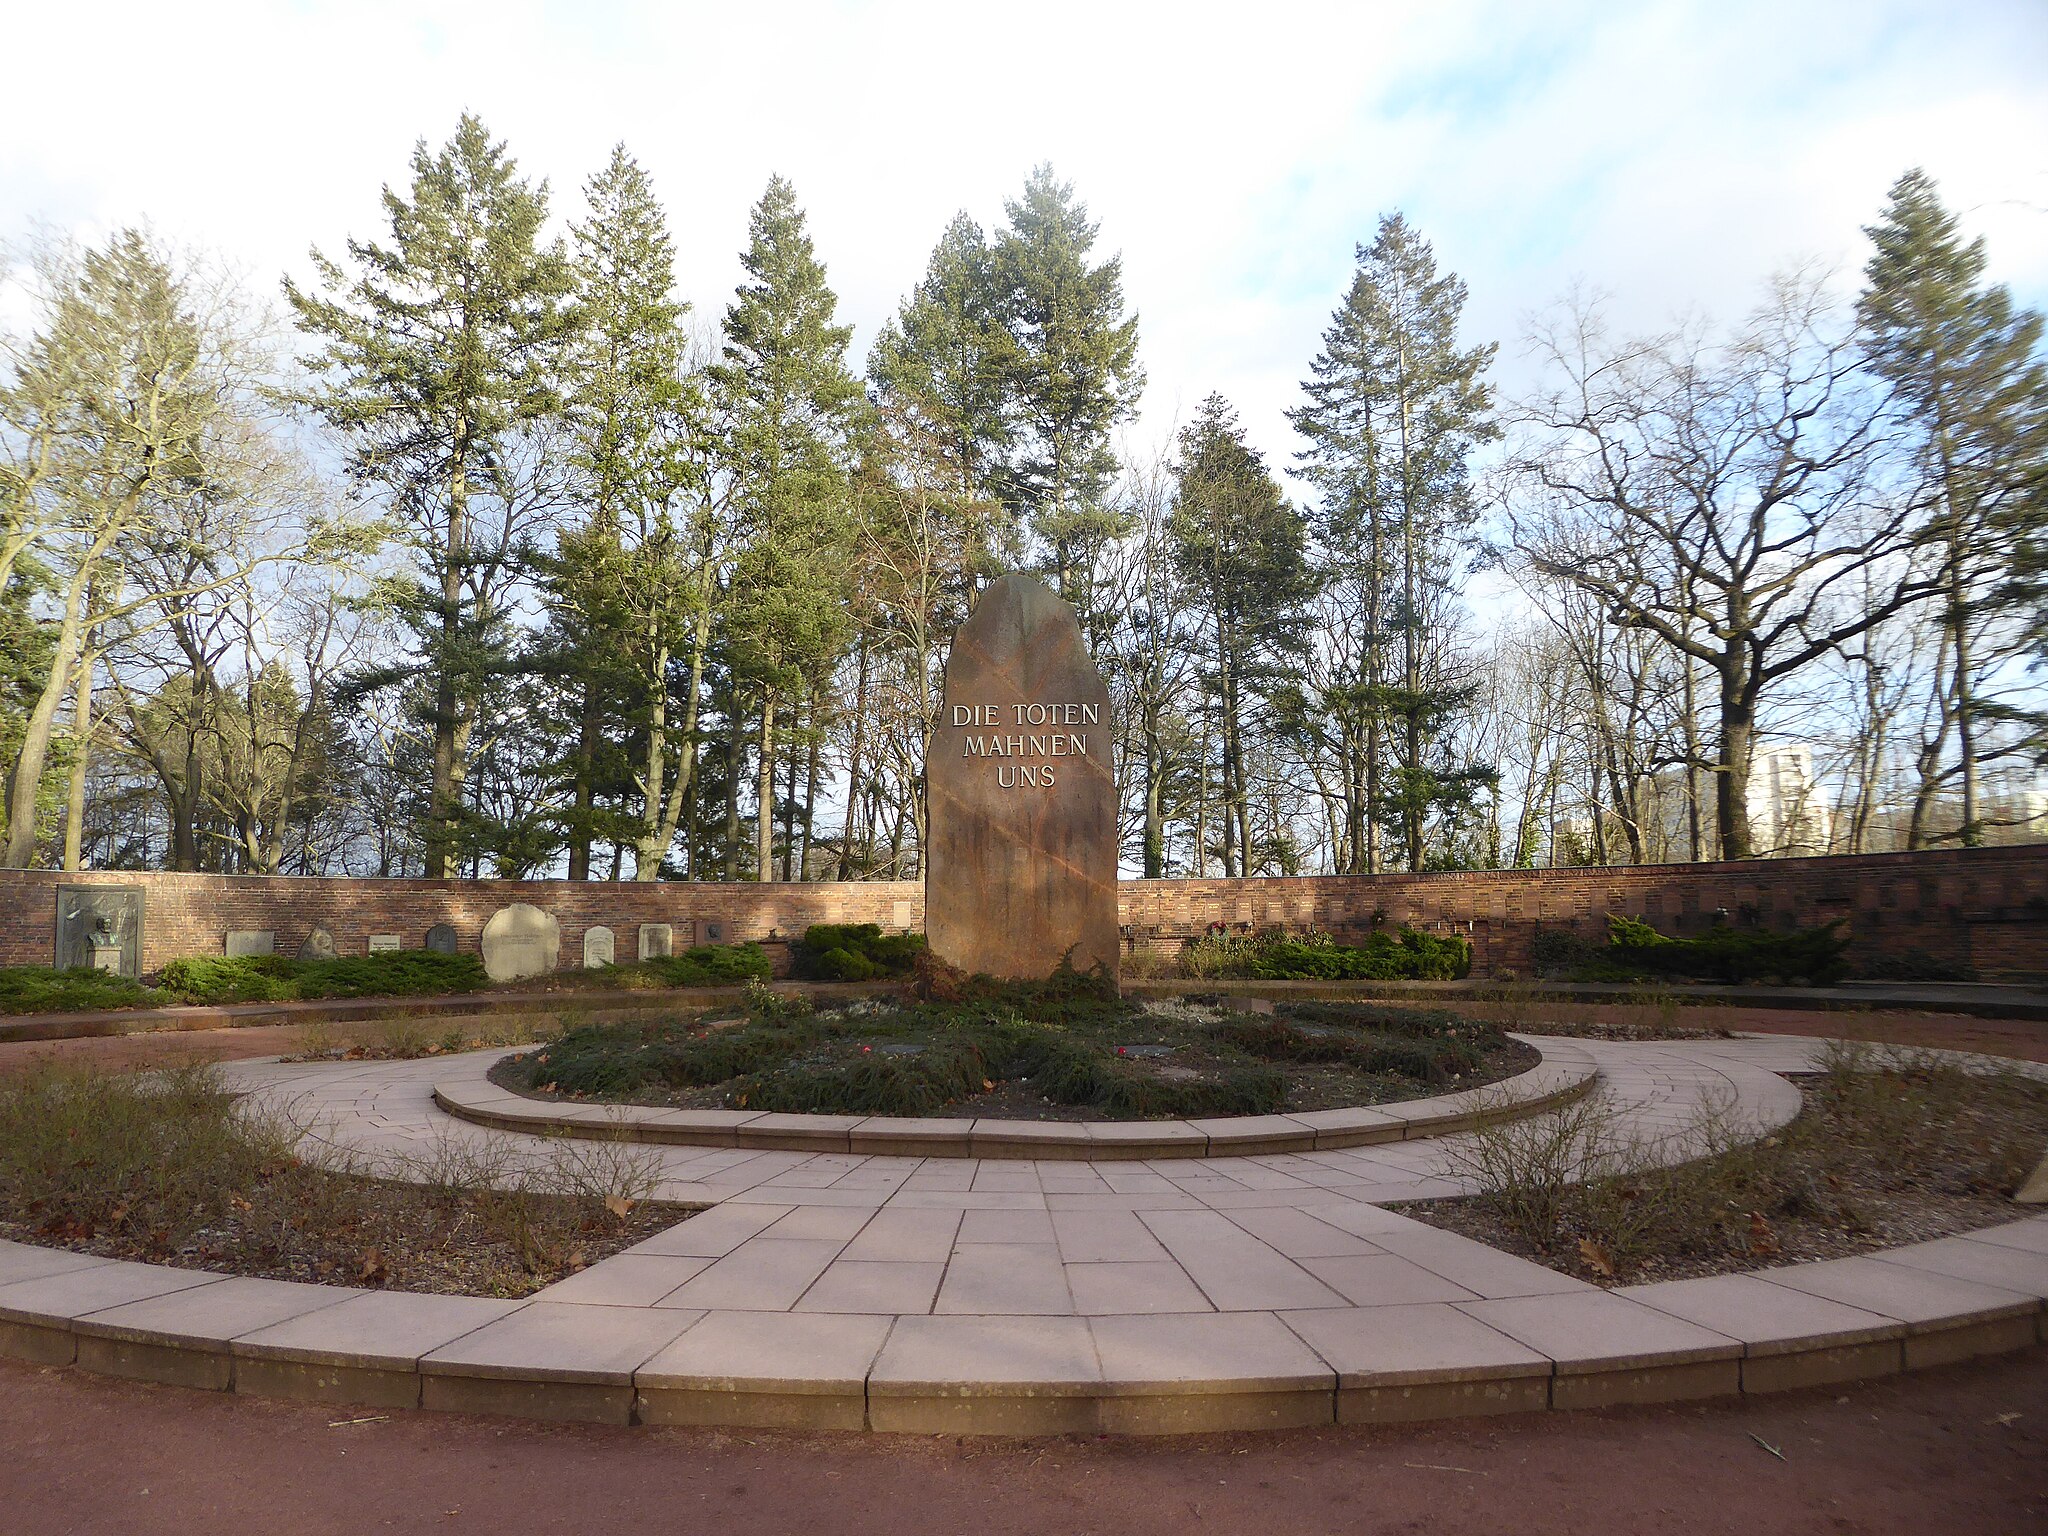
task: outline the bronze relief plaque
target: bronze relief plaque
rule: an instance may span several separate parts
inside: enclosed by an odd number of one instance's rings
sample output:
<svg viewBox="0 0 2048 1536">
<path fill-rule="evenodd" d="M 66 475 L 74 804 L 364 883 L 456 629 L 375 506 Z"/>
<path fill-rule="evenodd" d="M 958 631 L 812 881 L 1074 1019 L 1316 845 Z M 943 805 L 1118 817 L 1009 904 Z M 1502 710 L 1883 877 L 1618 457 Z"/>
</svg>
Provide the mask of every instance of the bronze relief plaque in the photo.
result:
<svg viewBox="0 0 2048 1536">
<path fill-rule="evenodd" d="M 964 970 L 1013 979 L 1043 979 L 1069 954 L 1077 971 L 1103 965 L 1114 979 L 1119 958 L 1117 813 L 1108 696 L 1071 608 L 1033 577 L 1011 574 L 989 585 L 956 635 L 946 667 L 943 701 L 926 764 L 929 817 L 926 892 L 926 933 L 935 956 Z"/>
</svg>

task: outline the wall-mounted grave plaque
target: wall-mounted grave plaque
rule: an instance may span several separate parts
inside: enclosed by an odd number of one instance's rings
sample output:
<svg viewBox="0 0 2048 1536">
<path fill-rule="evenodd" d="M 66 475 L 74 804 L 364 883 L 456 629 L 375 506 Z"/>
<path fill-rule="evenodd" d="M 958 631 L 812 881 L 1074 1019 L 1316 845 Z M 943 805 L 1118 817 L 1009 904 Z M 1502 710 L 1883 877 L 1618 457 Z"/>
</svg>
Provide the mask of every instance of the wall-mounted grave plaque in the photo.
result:
<svg viewBox="0 0 2048 1536">
<path fill-rule="evenodd" d="M 373 954 L 400 951 L 402 947 L 402 936 L 397 934 L 370 934 L 367 940 L 367 952 Z"/>
<path fill-rule="evenodd" d="M 457 931 L 452 925 L 445 923 L 438 923 L 429 928 L 425 936 L 425 948 L 431 952 L 448 955 L 457 954 L 459 946 Z"/>
<path fill-rule="evenodd" d="M 325 926 L 315 925 L 301 945 L 297 957 L 302 960 L 330 960 L 338 957 L 338 950 L 332 933 Z"/>
<path fill-rule="evenodd" d="M 1068 956 L 1077 971 L 1103 966 L 1113 980 L 1120 956 L 1117 898 L 1117 832 L 1109 699 L 1071 608 L 1034 577 L 1012 574 L 991 583 L 957 633 L 946 666 L 943 702 L 926 763 L 930 823 L 925 923 L 933 955 L 964 970 L 1015 979 L 1044 979 Z"/>
<path fill-rule="evenodd" d="M 526 903 L 513 903 L 496 911 L 486 924 L 481 939 L 482 959 L 488 976 L 494 981 L 508 981 L 549 973 L 556 969 L 560 946 L 560 924 L 552 914 Z"/>
<path fill-rule="evenodd" d="M 643 961 L 670 957 L 673 952 L 673 929 L 669 923 L 655 924 L 641 924 L 638 936 L 639 959 Z"/>
<path fill-rule="evenodd" d="M 141 887 L 64 885 L 58 886 L 54 963 L 59 969 L 84 968 L 104 970 L 134 979 L 141 975 L 144 899 Z"/>
<path fill-rule="evenodd" d="M 725 923 L 713 921 L 705 923 L 706 942 L 714 944 L 725 942 Z"/>
<path fill-rule="evenodd" d="M 609 927 L 596 926 L 585 930 L 583 937 L 583 964 L 586 969 L 600 968 L 614 963 L 615 949 L 615 935 Z"/>
<path fill-rule="evenodd" d="M 228 958 L 271 956 L 276 953 L 276 936 L 273 930 L 242 930 L 226 932 L 224 944 L 224 953 Z"/>
</svg>

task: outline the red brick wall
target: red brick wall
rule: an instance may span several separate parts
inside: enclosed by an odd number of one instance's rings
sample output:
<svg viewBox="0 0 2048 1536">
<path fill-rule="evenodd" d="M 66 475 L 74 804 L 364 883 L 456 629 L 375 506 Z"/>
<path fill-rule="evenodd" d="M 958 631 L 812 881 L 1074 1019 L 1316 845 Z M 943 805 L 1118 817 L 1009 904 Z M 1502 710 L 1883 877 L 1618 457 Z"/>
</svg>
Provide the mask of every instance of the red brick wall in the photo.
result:
<svg viewBox="0 0 2048 1536">
<path fill-rule="evenodd" d="M 1314 926 L 1355 941 L 1379 922 L 1466 934 L 1475 944 L 1475 973 L 1529 969 L 1529 939 L 1542 926 L 1575 925 L 1588 937 L 1603 937 L 1607 911 L 1644 917 L 1668 934 L 1702 931 L 1722 908 L 1731 920 L 1784 928 L 1848 918 L 1857 955 L 1917 949 L 1972 965 L 1987 976 L 2048 977 L 2048 843 L 2014 847 L 1715 864 L 1284 879 L 1125 881 L 1121 887 L 1122 920 L 1132 945 L 1168 951 L 1216 922 L 1253 928 Z M 472 953 L 487 918 L 502 905 L 523 900 L 555 914 L 562 924 L 561 965 L 580 964 L 584 929 L 599 923 L 613 928 L 620 960 L 636 956 L 638 924 L 672 923 L 678 948 L 709 939 L 704 924 L 722 923 L 724 940 L 764 940 L 774 951 L 813 922 L 875 922 L 892 931 L 923 927 L 923 891 L 919 882 L 726 884 L 515 881 L 342 880 L 114 872 L 0 871 L 0 964 L 51 963 L 57 886 L 66 883 L 136 885 L 144 890 L 145 971 L 180 956 L 220 954 L 229 929 L 274 929 L 280 953 L 292 954 L 316 922 L 330 929 L 342 954 L 363 954 L 371 933 L 398 933 L 406 947 L 419 947 L 429 926 L 446 921 Z"/>
</svg>

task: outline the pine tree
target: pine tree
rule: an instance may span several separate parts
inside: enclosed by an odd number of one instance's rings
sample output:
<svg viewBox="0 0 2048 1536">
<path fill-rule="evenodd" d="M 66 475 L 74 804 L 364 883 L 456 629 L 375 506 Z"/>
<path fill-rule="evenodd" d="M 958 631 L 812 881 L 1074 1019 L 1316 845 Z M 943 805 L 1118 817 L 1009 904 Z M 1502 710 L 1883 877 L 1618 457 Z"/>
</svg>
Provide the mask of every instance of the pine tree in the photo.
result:
<svg viewBox="0 0 2048 1536">
<path fill-rule="evenodd" d="M 963 212 L 951 222 L 931 256 L 925 276 L 880 333 L 870 353 L 868 373 L 878 399 L 903 422 L 906 432 L 935 447 L 943 457 L 952 482 L 940 488 L 950 494 L 978 500 L 993 495 L 993 483 L 1013 438 L 1004 395 L 1014 347 L 1002 321 L 990 251 L 979 228 Z"/>
<path fill-rule="evenodd" d="M 1202 682 L 1214 705 L 1219 729 L 1223 867 L 1226 877 L 1252 873 L 1258 859 L 1252 842 L 1246 744 L 1248 717 L 1256 699 L 1282 683 L 1304 643 L 1305 606 L 1317 583 L 1305 560 L 1305 526 L 1258 452 L 1248 446 L 1234 411 L 1220 394 L 1206 398 L 1195 422 L 1180 432 L 1176 498 L 1168 526 L 1173 563 L 1187 593 L 1204 612 Z"/>
<path fill-rule="evenodd" d="M 550 502 L 533 481 L 534 461 L 521 436 L 560 408 L 555 374 L 572 275 L 561 245 L 541 246 L 548 188 L 521 180 L 513 160 L 476 117 L 465 114 L 448 143 L 432 154 L 422 140 L 414 150 L 410 192 L 383 191 L 391 243 L 349 240 L 354 276 L 315 250 L 321 292 L 311 294 L 288 279 L 284 288 L 301 328 L 324 344 L 304 362 L 325 380 L 306 400 L 348 442 L 350 473 L 379 495 L 415 565 L 412 575 L 389 582 L 384 597 L 417 640 L 415 657 L 359 679 L 359 688 L 392 688 L 419 702 L 431 741 L 431 782 L 424 839 L 428 877 L 450 874 L 465 832 L 464 789 L 475 730 L 490 684 L 511 669 L 509 606 L 523 548 Z"/>
<path fill-rule="evenodd" d="M 1968 846 L 1983 842 L 1984 822 L 1980 780 L 1988 725 L 2013 713 L 1989 696 L 1992 676 L 2011 660 L 2021 642 L 2006 577 L 2048 525 L 2048 369 L 2036 355 L 2043 324 L 2040 314 L 2016 310 L 2005 286 L 1985 284 L 1986 254 L 1982 238 L 1966 243 L 1930 177 L 1916 168 L 1894 183 L 1882 220 L 1866 230 L 1875 246 L 1857 308 L 1870 365 L 1890 386 L 1915 439 L 1915 456 L 1933 517 L 1933 538 L 1943 576 L 1941 687 L 1935 734 L 1922 747 L 1922 788 L 1914 808 L 1912 842 L 1922 844 L 1951 729 L 1957 743 L 1963 804 L 1961 839 Z"/>
<path fill-rule="evenodd" d="M 755 702 L 757 769 L 757 879 L 773 880 L 777 711 L 785 709 L 807 729 L 815 728 L 815 704 L 842 646 L 847 622 L 841 587 L 851 535 L 849 475 L 853 436 L 864 414 L 864 395 L 845 358 L 852 327 L 832 323 L 837 304 L 790 184 L 776 175 L 752 212 L 743 281 L 725 315 L 722 361 L 709 370 L 723 423 L 722 454 L 744 543 L 735 556 L 728 592 L 727 650 L 737 686 Z"/>
<path fill-rule="evenodd" d="M 574 698 L 567 821 L 570 879 L 589 878 L 591 839 L 603 831 L 634 845 L 636 877 L 654 879 L 673 837 L 696 768 L 697 728 L 709 631 L 712 529 L 698 447 L 703 431 L 701 389 L 687 371 L 683 322 L 689 306 L 674 297 L 673 245 L 649 177 L 621 144 L 585 189 L 589 217 L 572 226 L 576 324 L 566 360 L 571 459 L 588 518 L 562 535 L 547 575 L 556 621 L 548 661 Z M 606 788 L 636 808 L 606 815 L 596 802 Z M 671 662 L 680 659 L 680 718 L 671 722 Z"/>
<path fill-rule="evenodd" d="M 1007 225 L 993 244 L 994 281 L 1011 347 L 1006 360 L 1006 390 L 1016 434 L 1001 486 L 1013 519 L 1007 555 L 1017 563 L 1026 530 L 1037 539 L 1045 566 L 1089 629 L 1093 610 L 1089 581 L 1094 558 L 1125 529 L 1125 521 L 1105 500 L 1117 469 L 1110 434 L 1134 413 L 1145 380 L 1137 360 L 1137 316 L 1125 317 L 1120 256 L 1092 266 L 1089 259 L 1098 232 L 1070 184 L 1058 180 L 1049 164 L 1035 169 L 1020 200 L 1006 203 Z"/>
<path fill-rule="evenodd" d="M 1333 701 L 1358 714 L 1363 744 L 1362 781 L 1352 792 L 1350 814 L 1361 833 L 1353 856 L 1369 872 L 1379 867 L 1372 821 L 1385 808 L 1399 825 L 1410 870 L 1425 866 L 1425 824 L 1433 809 L 1455 809 L 1485 778 L 1435 760 L 1432 747 L 1471 694 L 1437 672 L 1431 631 L 1458 576 L 1457 559 L 1478 515 L 1467 459 L 1475 446 L 1493 437 L 1490 387 L 1482 380 L 1496 347 L 1459 348 L 1456 333 L 1467 290 L 1455 275 L 1438 273 L 1432 248 L 1397 214 L 1382 218 L 1374 245 L 1357 249 L 1358 269 L 1304 386 L 1310 402 L 1289 414 L 1309 445 L 1299 456 L 1302 475 L 1322 493 L 1318 532 L 1327 562 L 1364 629 L 1361 664 Z"/>
</svg>

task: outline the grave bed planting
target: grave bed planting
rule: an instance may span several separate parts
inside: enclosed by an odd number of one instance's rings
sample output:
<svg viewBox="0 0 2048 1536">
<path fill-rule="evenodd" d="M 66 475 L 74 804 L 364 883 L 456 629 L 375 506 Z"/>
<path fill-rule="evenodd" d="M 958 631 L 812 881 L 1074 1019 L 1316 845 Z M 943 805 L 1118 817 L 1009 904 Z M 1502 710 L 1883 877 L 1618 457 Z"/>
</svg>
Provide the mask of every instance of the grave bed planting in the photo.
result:
<svg viewBox="0 0 2048 1536">
<path fill-rule="evenodd" d="M 1050 1120 L 1206 1118 L 1344 1107 L 1434 1095 L 1498 1081 L 1534 1066 L 1538 1054 L 1489 1025 L 1444 1011 L 1327 1003 L 1281 1004 L 1270 1013 L 1235 1012 L 1213 998 L 1163 1000 L 1143 1008 L 1070 973 L 1036 985 L 976 982 L 952 1000 L 868 999 L 824 1010 L 760 989 L 741 1012 L 574 1028 L 540 1048 L 498 1064 L 492 1081 L 531 1097 L 777 1112 Z"/>
</svg>

